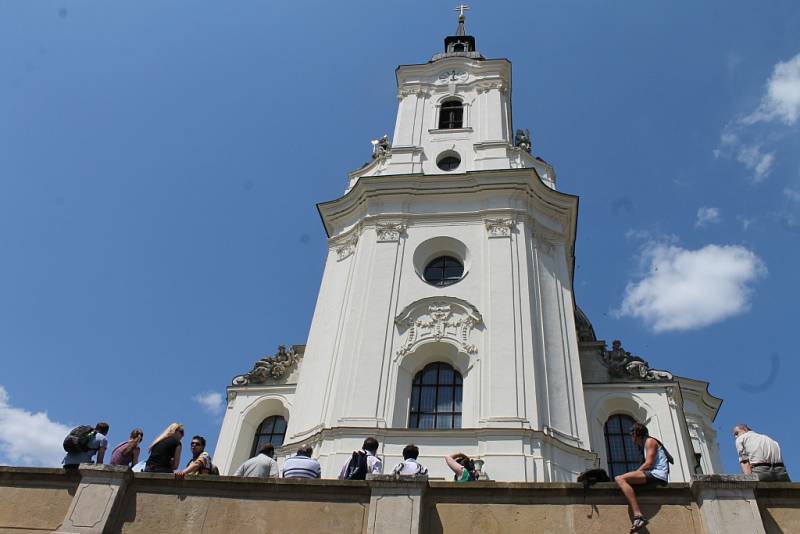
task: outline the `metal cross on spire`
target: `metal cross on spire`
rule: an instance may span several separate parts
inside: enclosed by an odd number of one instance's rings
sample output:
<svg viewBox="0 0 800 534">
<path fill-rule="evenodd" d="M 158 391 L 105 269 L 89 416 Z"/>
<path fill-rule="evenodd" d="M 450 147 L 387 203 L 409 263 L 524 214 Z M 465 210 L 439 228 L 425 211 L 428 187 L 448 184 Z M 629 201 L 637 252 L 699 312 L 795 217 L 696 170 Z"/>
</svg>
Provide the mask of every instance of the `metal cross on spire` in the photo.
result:
<svg viewBox="0 0 800 534">
<path fill-rule="evenodd" d="M 464 18 L 464 12 L 470 10 L 469 6 L 465 4 L 461 4 L 455 8 L 454 11 L 457 11 L 459 14 L 459 18 L 462 19 Z"/>
</svg>

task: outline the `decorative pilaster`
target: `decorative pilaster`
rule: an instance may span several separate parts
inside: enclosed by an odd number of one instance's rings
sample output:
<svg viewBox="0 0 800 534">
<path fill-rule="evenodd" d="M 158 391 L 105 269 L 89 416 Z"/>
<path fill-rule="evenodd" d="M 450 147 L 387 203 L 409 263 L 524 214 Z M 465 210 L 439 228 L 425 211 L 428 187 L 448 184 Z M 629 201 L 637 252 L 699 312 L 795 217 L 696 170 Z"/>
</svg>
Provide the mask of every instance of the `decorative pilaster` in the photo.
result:
<svg viewBox="0 0 800 534">
<path fill-rule="evenodd" d="M 103 534 L 114 531 L 115 516 L 119 513 L 126 489 L 132 477 L 131 471 L 126 467 L 105 465 L 81 464 L 79 470 L 82 478 L 62 525 L 54 534 Z"/>
<path fill-rule="evenodd" d="M 752 534 L 766 534 L 763 522 L 756 499 L 754 491 L 758 483 L 756 475 L 700 475 L 693 476 L 690 486 L 700 509 L 706 534 L 725 534 L 737 532 Z"/>
<path fill-rule="evenodd" d="M 485 381 L 484 386 L 488 402 L 482 409 L 482 415 L 489 426 L 514 426 L 522 424 L 522 398 L 520 384 L 517 379 L 521 371 L 520 348 L 517 337 L 520 327 L 517 311 L 517 289 L 519 281 L 519 275 L 514 266 L 514 237 L 515 219 L 508 217 L 484 219 L 487 235 L 486 253 L 488 258 L 488 307 L 485 318 L 487 328 L 485 339 L 486 353 L 492 357 L 484 359 L 485 367 Z"/>
<path fill-rule="evenodd" d="M 372 534 L 417 534 L 422 532 L 422 524 L 423 500 L 427 487 L 427 476 L 397 477 L 390 475 L 368 475 L 367 479 L 371 492 L 366 533 Z"/>
</svg>

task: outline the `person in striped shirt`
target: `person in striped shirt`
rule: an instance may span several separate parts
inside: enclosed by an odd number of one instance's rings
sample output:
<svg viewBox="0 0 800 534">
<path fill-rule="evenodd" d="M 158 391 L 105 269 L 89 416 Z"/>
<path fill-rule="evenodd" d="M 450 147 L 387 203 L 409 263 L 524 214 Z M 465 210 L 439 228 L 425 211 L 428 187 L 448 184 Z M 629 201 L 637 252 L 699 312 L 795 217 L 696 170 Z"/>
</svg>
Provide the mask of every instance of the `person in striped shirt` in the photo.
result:
<svg viewBox="0 0 800 534">
<path fill-rule="evenodd" d="M 307 444 L 302 444 L 295 455 L 287 458 L 284 463 L 282 476 L 285 478 L 306 478 L 310 479 L 317 478 L 321 478 L 321 468 L 319 462 L 311 457 L 313 450 L 311 446 Z"/>
</svg>

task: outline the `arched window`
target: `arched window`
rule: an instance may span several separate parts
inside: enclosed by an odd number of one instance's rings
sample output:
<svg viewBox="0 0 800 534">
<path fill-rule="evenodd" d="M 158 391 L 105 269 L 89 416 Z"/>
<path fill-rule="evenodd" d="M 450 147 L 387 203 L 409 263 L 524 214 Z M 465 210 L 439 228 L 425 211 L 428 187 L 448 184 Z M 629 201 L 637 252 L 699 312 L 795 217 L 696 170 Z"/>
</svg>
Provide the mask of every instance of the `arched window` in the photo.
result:
<svg viewBox="0 0 800 534">
<path fill-rule="evenodd" d="M 462 393 L 463 383 L 461 374 L 448 364 L 439 362 L 429 364 L 414 377 L 412 386 L 409 419 L 409 428 L 434 429 L 452 429 L 461 427 Z"/>
<path fill-rule="evenodd" d="M 439 124 L 439 129 L 451 129 L 462 128 L 463 120 L 463 104 L 458 100 L 448 100 L 441 105 Z"/>
<path fill-rule="evenodd" d="M 251 457 L 255 455 L 258 450 L 265 444 L 270 443 L 277 447 L 283 444 L 286 432 L 286 421 L 284 417 L 280 416 L 270 416 L 263 420 L 259 426 L 255 434 L 251 453 Z"/>
<path fill-rule="evenodd" d="M 622 414 L 611 415 L 605 425 L 605 437 L 608 460 L 608 471 L 611 478 L 629 471 L 636 470 L 643 462 L 643 453 L 634 443 L 630 434 L 632 425 L 635 421 L 629 416 Z"/>
</svg>

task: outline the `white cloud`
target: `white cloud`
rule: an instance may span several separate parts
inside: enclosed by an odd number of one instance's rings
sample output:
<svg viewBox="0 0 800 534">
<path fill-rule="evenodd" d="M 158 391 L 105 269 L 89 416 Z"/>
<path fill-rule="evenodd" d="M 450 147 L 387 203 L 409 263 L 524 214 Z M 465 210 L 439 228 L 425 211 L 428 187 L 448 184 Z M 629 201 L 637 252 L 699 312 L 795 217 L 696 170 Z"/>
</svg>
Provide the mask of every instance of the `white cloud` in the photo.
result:
<svg viewBox="0 0 800 534">
<path fill-rule="evenodd" d="M 788 125 L 794 125 L 800 118 L 800 53 L 785 62 L 779 62 L 775 66 L 771 77 L 768 81 L 765 93 L 758 108 L 751 114 L 740 120 L 745 124 L 751 124 L 778 119 Z"/>
<path fill-rule="evenodd" d="M 759 183 L 765 180 L 771 172 L 776 156 L 775 152 L 764 152 L 760 143 L 749 144 L 742 140 L 742 134 L 746 134 L 744 127 L 740 125 L 728 124 L 722 131 L 718 147 L 712 151 L 715 159 L 724 158 L 734 159 L 743 164 L 745 168 L 753 173 L 751 180 L 755 183 Z"/>
<path fill-rule="evenodd" d="M 72 428 L 57 422 L 51 421 L 46 412 L 32 413 L 9 404 L 9 396 L 4 387 L 0 385 L 0 458 L 10 464 L 26 466 L 59 466 L 65 454 L 63 447 L 63 440 Z"/>
<path fill-rule="evenodd" d="M 192 400 L 199 404 L 201 408 L 211 415 L 217 416 L 223 412 L 223 398 L 221 394 L 217 392 L 204 392 L 196 395 L 192 397 Z"/>
<path fill-rule="evenodd" d="M 758 217 L 747 217 L 740 215 L 736 218 L 741 224 L 744 231 L 748 230 L 750 226 L 757 222 Z"/>
<path fill-rule="evenodd" d="M 789 187 L 783 189 L 783 196 L 789 200 L 795 202 L 800 202 L 800 190 L 796 189 L 788 188 Z"/>
<path fill-rule="evenodd" d="M 775 152 L 763 153 L 759 145 L 739 145 L 736 158 L 740 163 L 744 164 L 747 169 L 754 172 L 752 180 L 756 183 L 762 182 L 769 174 L 775 159 Z"/>
<path fill-rule="evenodd" d="M 709 224 L 719 223 L 721 219 L 720 214 L 720 209 L 715 207 L 699 207 L 697 214 L 697 219 L 695 223 L 695 227 L 702 227 Z"/>
<path fill-rule="evenodd" d="M 698 250 L 685 249 L 679 246 L 661 243 L 652 243 L 643 249 L 641 260 L 648 270 L 639 280 L 628 284 L 620 309 L 615 311 L 616 316 L 628 316 L 641 319 L 655 332 L 699 329 L 748 310 L 752 291 L 750 284 L 758 278 L 766 275 L 767 270 L 763 262 L 752 252 L 741 246 L 708 245 Z"/>
<path fill-rule="evenodd" d="M 714 157 L 735 159 L 753 173 L 752 178 L 753 183 L 763 182 L 769 175 L 776 160 L 776 151 L 762 150 L 762 146 L 774 144 L 775 137 L 766 132 L 766 128 L 756 129 L 755 124 L 779 121 L 791 126 L 800 121 L 800 53 L 785 62 L 780 62 L 775 65 L 771 76 L 767 82 L 765 92 L 757 109 L 750 114 L 732 121 L 723 128 L 718 146 L 713 150 Z"/>
</svg>

